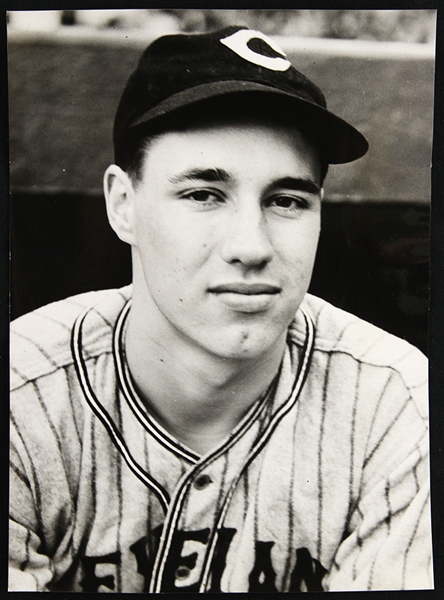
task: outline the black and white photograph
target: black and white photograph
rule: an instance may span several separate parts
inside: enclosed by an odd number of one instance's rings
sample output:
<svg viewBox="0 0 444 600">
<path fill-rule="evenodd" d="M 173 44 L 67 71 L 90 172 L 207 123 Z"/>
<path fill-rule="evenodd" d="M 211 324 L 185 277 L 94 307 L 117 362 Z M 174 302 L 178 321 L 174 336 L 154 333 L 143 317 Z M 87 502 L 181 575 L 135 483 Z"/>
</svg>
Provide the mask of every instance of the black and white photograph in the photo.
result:
<svg viewBox="0 0 444 600">
<path fill-rule="evenodd" d="M 430 227 L 437 11 L 433 9 L 296 9 L 137 8 L 114 10 L 10 10 L 7 14 L 10 254 L 9 591 L 152 593 L 221 593 L 434 590 L 435 582 L 430 490 L 429 379 Z"/>
</svg>

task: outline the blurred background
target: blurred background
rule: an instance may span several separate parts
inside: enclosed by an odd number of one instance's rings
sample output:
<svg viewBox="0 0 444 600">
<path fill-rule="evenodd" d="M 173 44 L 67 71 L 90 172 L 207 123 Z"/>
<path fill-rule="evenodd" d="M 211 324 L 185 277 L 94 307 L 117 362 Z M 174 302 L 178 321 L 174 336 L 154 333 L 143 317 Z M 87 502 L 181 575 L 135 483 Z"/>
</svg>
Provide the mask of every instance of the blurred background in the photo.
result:
<svg viewBox="0 0 444 600">
<path fill-rule="evenodd" d="M 310 291 L 406 339 L 427 353 L 427 329 L 429 280 L 429 225 L 436 10 L 290 10 L 140 9 L 134 10 L 19 11 L 8 13 L 8 67 L 10 139 L 11 236 L 11 315 L 13 319 L 39 306 L 82 291 L 123 285 L 131 281 L 130 250 L 116 238 L 107 223 L 101 186 L 103 171 L 112 160 L 112 122 L 121 92 L 144 47 L 157 36 L 170 33 L 210 31 L 231 24 L 244 24 L 274 37 L 296 67 L 316 82 L 324 90 L 330 110 L 353 123 L 370 141 L 369 155 L 350 165 L 332 167 L 327 178 L 319 251 Z"/>
<path fill-rule="evenodd" d="M 155 37 L 163 34 L 183 32 L 205 32 L 235 24 L 243 24 L 255 29 L 259 29 L 268 35 L 277 35 L 342 39 L 354 39 L 434 44 L 435 37 L 435 10 L 342 10 L 252 9 L 248 10 L 200 9 L 133 9 L 131 10 L 73 10 L 51 11 L 17 11 L 8 13 L 8 23 L 11 28 L 27 30 L 55 30 L 64 26 L 72 26 L 96 29 L 141 29 Z"/>
</svg>

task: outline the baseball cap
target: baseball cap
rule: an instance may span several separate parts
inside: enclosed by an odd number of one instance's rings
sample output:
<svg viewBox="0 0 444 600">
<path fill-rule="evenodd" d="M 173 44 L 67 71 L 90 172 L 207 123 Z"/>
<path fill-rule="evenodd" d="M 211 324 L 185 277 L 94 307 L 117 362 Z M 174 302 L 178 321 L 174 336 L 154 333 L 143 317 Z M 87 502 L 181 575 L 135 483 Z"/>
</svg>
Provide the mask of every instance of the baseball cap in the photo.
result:
<svg viewBox="0 0 444 600">
<path fill-rule="evenodd" d="M 364 136 L 349 123 L 327 110 L 326 100 L 321 90 L 289 62 L 285 54 L 274 41 L 262 33 L 242 26 L 231 26 L 221 30 L 204 34 L 179 34 L 162 36 L 150 44 L 143 53 L 136 69 L 130 77 L 123 92 L 116 114 L 113 135 L 116 160 L 128 139 L 139 131 L 146 131 L 147 127 L 187 107 L 238 94 L 266 95 L 268 99 L 276 99 L 276 109 L 282 110 L 282 99 L 290 120 L 314 126 L 317 132 L 316 139 L 320 145 L 324 159 L 330 164 L 348 163 L 366 154 L 368 143 Z"/>
</svg>

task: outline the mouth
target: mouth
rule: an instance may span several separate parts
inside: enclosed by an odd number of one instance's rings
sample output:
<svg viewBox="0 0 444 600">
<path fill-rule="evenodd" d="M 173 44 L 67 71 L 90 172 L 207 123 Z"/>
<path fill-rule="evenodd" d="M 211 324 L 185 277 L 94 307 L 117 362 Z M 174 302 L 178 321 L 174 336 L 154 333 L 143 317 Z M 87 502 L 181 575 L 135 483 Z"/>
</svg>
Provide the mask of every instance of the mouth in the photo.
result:
<svg viewBox="0 0 444 600">
<path fill-rule="evenodd" d="M 225 294 L 223 293 L 236 294 L 250 296 L 268 294 L 266 295 L 271 295 L 280 293 L 281 289 L 280 287 L 266 283 L 251 283 L 240 282 L 236 283 L 231 283 L 223 284 L 210 288 L 209 291 L 216 294 Z"/>
<path fill-rule="evenodd" d="M 235 282 L 215 286 L 209 289 L 210 293 L 221 301 L 223 305 L 230 310 L 239 313 L 262 313 L 271 309 L 275 303 L 275 298 L 281 293 L 281 288 L 272 284 L 264 283 L 257 283 Z"/>
</svg>

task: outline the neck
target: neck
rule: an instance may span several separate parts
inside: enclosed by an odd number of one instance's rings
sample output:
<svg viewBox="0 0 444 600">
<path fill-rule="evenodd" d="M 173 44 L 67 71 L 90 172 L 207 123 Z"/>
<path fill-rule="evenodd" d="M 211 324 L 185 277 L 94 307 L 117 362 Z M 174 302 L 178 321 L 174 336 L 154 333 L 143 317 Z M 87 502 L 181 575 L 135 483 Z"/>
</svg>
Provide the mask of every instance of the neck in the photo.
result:
<svg viewBox="0 0 444 600">
<path fill-rule="evenodd" d="M 235 360 L 213 355 L 181 338 L 174 331 L 158 332 L 140 308 L 135 298 L 131 309 L 126 336 L 126 352 L 129 368 L 138 391 L 147 408 L 165 429 L 191 449 L 199 453 L 204 453 L 220 442 L 237 424 L 258 398 L 265 393 L 278 371 L 285 347 L 285 337 L 270 353 L 251 359 Z"/>
</svg>

